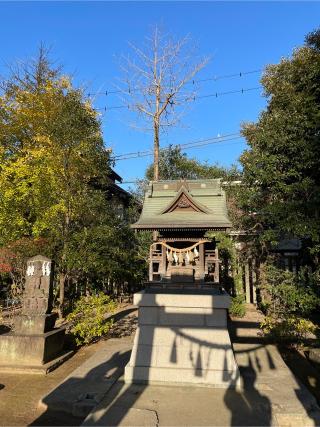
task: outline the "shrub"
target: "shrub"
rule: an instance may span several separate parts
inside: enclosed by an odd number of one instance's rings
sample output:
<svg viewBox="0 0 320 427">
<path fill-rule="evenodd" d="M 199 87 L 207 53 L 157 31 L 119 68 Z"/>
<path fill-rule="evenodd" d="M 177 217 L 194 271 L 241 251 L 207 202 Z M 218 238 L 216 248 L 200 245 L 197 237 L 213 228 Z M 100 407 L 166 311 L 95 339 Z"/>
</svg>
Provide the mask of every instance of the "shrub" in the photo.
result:
<svg viewBox="0 0 320 427">
<path fill-rule="evenodd" d="M 318 291 L 315 280 L 312 275 L 302 268 L 297 274 L 279 269 L 272 265 L 266 265 L 264 290 L 267 292 L 267 300 L 264 307 L 267 315 L 260 327 L 264 335 L 269 337 L 277 341 L 289 341 L 301 344 L 310 334 L 314 334 L 317 328 L 311 321 L 306 318 L 316 308 L 319 303 Z"/>
<path fill-rule="evenodd" d="M 113 323 L 112 319 L 108 320 L 105 318 L 116 310 L 116 303 L 108 296 L 101 293 L 100 294 L 89 296 L 83 296 L 76 302 L 75 309 L 66 317 L 69 324 L 68 330 L 75 336 L 77 345 L 88 344 L 94 341 L 98 337 L 100 337 L 108 332 Z"/>
<path fill-rule="evenodd" d="M 264 335 L 276 341 L 292 341 L 301 344 L 311 334 L 315 334 L 317 327 L 309 320 L 299 317 L 294 316 L 290 316 L 282 320 L 278 320 L 271 316 L 266 316 L 263 322 L 261 322 L 260 327 Z"/>
<path fill-rule="evenodd" d="M 244 317 L 246 313 L 245 299 L 244 295 L 240 294 L 232 298 L 231 307 L 230 305 L 229 311 L 230 315 L 236 317 Z"/>
<path fill-rule="evenodd" d="M 267 292 L 270 299 L 267 310 L 267 314 L 277 318 L 284 318 L 289 315 L 307 316 L 316 308 L 319 303 L 319 298 L 317 294 L 317 288 L 311 281 L 306 279 L 305 271 L 303 269 L 297 274 L 279 269 L 272 265 L 267 265 L 266 270 L 266 281 L 264 288 Z"/>
</svg>

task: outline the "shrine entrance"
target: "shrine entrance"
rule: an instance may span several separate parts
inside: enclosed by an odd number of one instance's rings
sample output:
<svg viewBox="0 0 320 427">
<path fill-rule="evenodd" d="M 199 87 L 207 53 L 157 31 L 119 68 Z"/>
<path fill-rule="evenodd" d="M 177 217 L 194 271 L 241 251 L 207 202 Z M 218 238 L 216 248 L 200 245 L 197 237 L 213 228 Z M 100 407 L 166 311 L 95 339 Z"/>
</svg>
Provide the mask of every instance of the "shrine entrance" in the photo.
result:
<svg viewBox="0 0 320 427">
<path fill-rule="evenodd" d="M 134 294 L 134 304 L 139 307 L 138 326 L 129 363 L 125 369 L 125 382 L 130 383 L 173 383 L 211 386 L 220 388 L 239 387 L 241 382 L 238 368 L 233 353 L 227 326 L 227 312 L 231 298 L 220 284 L 218 242 L 205 236 L 208 231 L 227 231 L 232 226 L 227 216 L 226 199 L 220 180 L 189 180 L 187 181 L 166 181 L 150 182 L 146 193 L 141 217 L 132 227 L 137 230 L 148 230 L 153 232 L 153 242 L 150 247 L 149 264 L 149 278 L 145 290 Z"/>
<path fill-rule="evenodd" d="M 209 287 L 210 285 L 219 284 L 219 264 L 218 249 L 215 240 L 201 239 L 197 239 L 187 240 L 186 238 L 174 239 L 166 237 L 160 237 L 157 242 L 152 243 L 150 249 L 149 285 L 153 287 L 159 286 L 164 288 L 170 284 L 170 287 L 188 287 L 192 286 L 199 287 Z"/>
<path fill-rule="evenodd" d="M 207 231 L 226 231 L 232 226 L 227 216 L 225 193 L 221 186 L 220 180 L 175 181 L 167 181 L 151 182 L 148 188 L 140 220 L 131 226 L 137 230 L 149 230 L 154 232 L 154 241 L 150 247 L 148 288 L 178 288 L 187 287 L 204 288 L 213 287 L 219 284 L 219 259 L 218 246 L 215 240 L 206 238 Z"/>
</svg>

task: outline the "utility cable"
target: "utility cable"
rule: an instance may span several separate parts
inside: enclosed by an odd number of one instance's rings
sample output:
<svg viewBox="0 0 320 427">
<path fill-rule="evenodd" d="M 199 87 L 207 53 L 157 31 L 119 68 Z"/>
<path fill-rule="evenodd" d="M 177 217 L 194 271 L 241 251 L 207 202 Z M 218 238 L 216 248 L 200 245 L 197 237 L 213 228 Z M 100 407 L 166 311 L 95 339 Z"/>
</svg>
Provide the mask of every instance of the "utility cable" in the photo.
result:
<svg viewBox="0 0 320 427">
<path fill-rule="evenodd" d="M 223 75 L 217 75 L 210 77 L 202 79 L 194 79 L 189 81 L 188 84 L 192 84 L 193 85 L 197 83 L 200 83 L 210 81 L 216 81 L 226 79 L 243 77 L 247 75 L 258 73 L 262 73 L 263 69 L 256 69 L 254 70 L 246 71 Z M 118 90 L 109 90 L 94 92 L 90 92 L 86 95 L 89 97 L 93 96 L 106 95 L 104 96 L 126 92 L 126 91 L 120 89 Z M 140 89 L 131 89 L 127 93 L 136 92 Z"/>
<path fill-rule="evenodd" d="M 212 137 L 205 139 L 198 140 L 183 144 L 173 144 L 167 147 L 161 149 L 162 152 L 170 150 L 173 147 L 177 147 L 183 150 L 192 148 L 196 148 L 217 143 L 234 140 L 242 138 L 241 133 L 232 133 L 216 137 Z M 123 154 L 121 155 L 111 156 L 111 160 L 117 161 L 137 158 L 150 156 L 153 155 L 153 150 L 147 150 L 145 151 L 141 151 Z"/>
<path fill-rule="evenodd" d="M 238 90 L 235 90 L 223 92 L 217 92 L 209 94 L 196 96 L 192 96 L 184 98 L 179 98 L 179 102 L 197 101 L 195 100 L 212 97 L 219 98 L 217 97 L 233 94 L 239 93 L 244 94 L 244 93 L 256 90 L 262 89 L 262 86 L 258 86 L 256 87 L 246 88 L 242 88 Z M 109 106 L 111 107 L 106 106 L 101 108 L 96 108 L 93 110 L 98 111 L 102 111 L 106 112 L 110 110 L 117 109 L 121 109 L 125 108 L 129 110 L 133 108 L 129 105 L 117 105 L 115 106 Z"/>
</svg>

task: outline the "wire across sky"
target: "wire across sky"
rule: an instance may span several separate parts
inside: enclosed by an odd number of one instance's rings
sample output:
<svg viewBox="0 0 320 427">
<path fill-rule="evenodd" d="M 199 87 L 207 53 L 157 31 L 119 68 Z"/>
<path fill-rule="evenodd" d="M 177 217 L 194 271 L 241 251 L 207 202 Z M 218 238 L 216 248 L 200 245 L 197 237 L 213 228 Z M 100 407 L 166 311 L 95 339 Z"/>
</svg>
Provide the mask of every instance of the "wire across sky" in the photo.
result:
<svg viewBox="0 0 320 427">
<path fill-rule="evenodd" d="M 185 84 L 192 84 L 192 85 L 209 81 L 216 81 L 226 79 L 235 78 L 239 78 L 252 74 L 254 74 L 263 72 L 262 68 L 259 69 L 242 72 L 241 71 L 236 73 L 228 74 L 224 75 L 212 76 L 207 78 L 199 79 L 195 79 L 191 80 Z M 114 94 L 123 93 L 123 90 L 119 89 L 120 90 L 109 90 L 94 92 L 90 92 L 86 95 L 89 97 L 94 96 L 106 96 Z M 131 93 L 132 92 L 138 91 L 138 89 L 131 89 Z"/>
<path fill-rule="evenodd" d="M 209 138 L 197 140 L 182 144 L 172 144 L 168 146 L 160 149 L 162 151 L 168 151 L 173 147 L 177 147 L 183 150 L 194 148 L 202 147 L 204 146 L 222 142 L 231 141 L 243 138 L 239 132 L 235 133 L 231 133 L 219 136 L 209 137 Z M 118 161 L 136 158 L 142 157 L 153 156 L 153 150 L 147 150 L 145 151 L 140 151 L 128 153 L 112 156 L 111 159 L 117 162 Z"/>
</svg>

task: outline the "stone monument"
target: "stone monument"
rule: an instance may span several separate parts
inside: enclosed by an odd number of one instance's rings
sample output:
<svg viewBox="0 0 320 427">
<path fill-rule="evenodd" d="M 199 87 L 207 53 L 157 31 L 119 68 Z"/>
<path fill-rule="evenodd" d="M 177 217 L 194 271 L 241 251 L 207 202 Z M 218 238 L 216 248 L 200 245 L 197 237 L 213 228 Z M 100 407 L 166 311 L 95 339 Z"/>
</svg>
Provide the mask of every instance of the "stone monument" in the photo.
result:
<svg viewBox="0 0 320 427">
<path fill-rule="evenodd" d="M 166 181 L 150 182 L 146 193 L 142 212 L 139 221 L 131 226 L 136 229 L 153 231 L 154 241 L 150 247 L 149 270 L 149 278 L 145 290 L 134 295 L 134 304 L 139 307 L 138 325 L 130 360 L 125 369 L 125 382 L 130 383 L 188 384 L 223 388 L 240 387 L 240 375 L 234 356 L 227 326 L 227 313 L 231 300 L 220 281 L 220 263 L 218 251 L 218 241 L 207 237 L 207 231 L 229 232 L 231 224 L 227 216 L 226 199 L 219 179 L 209 180 Z"/>
<path fill-rule="evenodd" d="M 54 328 L 57 317 L 57 313 L 52 313 L 53 295 L 53 263 L 49 258 L 39 255 L 28 259 L 27 266 L 24 292 L 22 299 L 22 307 L 21 314 L 15 318 L 13 332 L 0 335 L 0 370 L 9 369 L 22 370 L 26 372 L 42 372 L 46 373 L 53 369 L 59 364 L 72 354 L 72 352 L 62 354 L 65 332 L 65 328 Z"/>
</svg>

